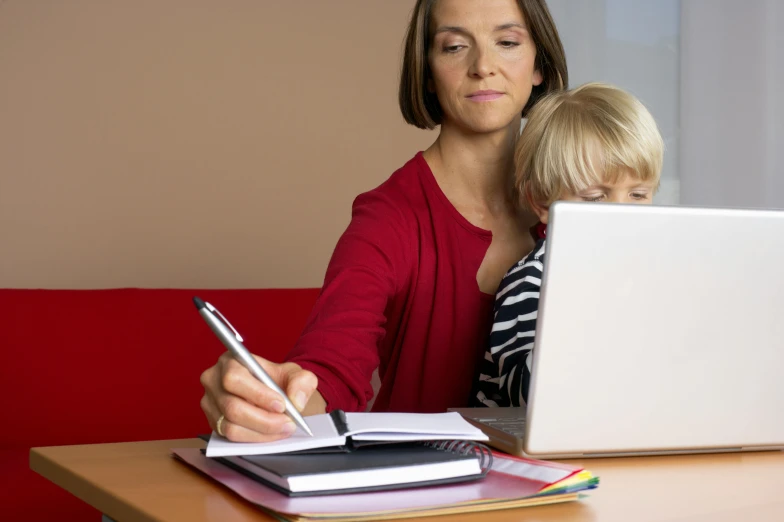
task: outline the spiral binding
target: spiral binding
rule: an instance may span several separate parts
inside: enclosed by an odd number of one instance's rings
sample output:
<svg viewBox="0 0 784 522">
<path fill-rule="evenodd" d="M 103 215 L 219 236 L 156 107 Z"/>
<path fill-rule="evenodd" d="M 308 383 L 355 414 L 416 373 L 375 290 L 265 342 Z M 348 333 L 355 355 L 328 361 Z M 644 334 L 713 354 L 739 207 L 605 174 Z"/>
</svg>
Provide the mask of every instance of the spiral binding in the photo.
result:
<svg viewBox="0 0 784 522">
<path fill-rule="evenodd" d="M 442 441 L 435 441 L 423 442 L 426 446 L 434 448 L 441 451 L 446 451 L 463 455 L 475 454 L 479 457 L 480 467 L 483 476 L 487 475 L 492 466 L 493 459 L 493 455 L 490 449 L 484 445 L 473 441 L 463 440 L 446 440 Z"/>
</svg>

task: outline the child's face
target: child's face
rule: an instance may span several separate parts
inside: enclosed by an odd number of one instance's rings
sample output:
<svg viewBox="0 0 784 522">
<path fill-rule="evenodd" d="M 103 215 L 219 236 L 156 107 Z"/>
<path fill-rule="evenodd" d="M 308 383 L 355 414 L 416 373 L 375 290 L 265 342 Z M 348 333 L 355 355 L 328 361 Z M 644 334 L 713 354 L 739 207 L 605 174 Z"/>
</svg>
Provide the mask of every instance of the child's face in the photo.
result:
<svg viewBox="0 0 784 522">
<path fill-rule="evenodd" d="M 558 199 L 566 201 L 603 202 L 635 204 L 651 204 L 655 189 L 655 184 L 651 182 L 643 182 L 636 176 L 627 174 L 622 176 L 614 183 L 606 182 L 588 187 L 578 193 L 570 193 L 564 194 Z M 549 208 L 536 205 L 535 209 L 542 223 L 547 223 Z"/>
</svg>

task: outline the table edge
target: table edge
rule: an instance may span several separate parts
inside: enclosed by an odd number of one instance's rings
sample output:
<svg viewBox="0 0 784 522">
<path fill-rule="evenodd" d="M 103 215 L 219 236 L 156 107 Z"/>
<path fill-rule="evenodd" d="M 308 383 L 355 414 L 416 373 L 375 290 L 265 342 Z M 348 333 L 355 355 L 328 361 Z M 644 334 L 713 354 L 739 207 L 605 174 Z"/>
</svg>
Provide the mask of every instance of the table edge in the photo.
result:
<svg viewBox="0 0 784 522">
<path fill-rule="evenodd" d="M 143 522 L 157 522 L 157 518 L 152 517 L 132 504 L 129 504 L 110 494 L 104 489 L 59 464 L 46 454 L 46 450 L 63 446 L 53 446 L 49 447 L 35 447 L 30 449 L 29 462 L 30 469 L 87 504 L 115 520 L 133 520 Z"/>
</svg>

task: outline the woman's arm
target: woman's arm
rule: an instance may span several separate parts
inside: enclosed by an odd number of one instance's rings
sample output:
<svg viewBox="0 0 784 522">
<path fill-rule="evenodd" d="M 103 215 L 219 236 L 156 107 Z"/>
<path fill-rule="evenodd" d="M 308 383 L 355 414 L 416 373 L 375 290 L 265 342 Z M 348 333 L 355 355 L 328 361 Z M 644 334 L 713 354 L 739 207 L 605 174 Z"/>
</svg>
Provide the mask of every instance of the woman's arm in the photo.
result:
<svg viewBox="0 0 784 522">
<path fill-rule="evenodd" d="M 378 192 L 372 192 L 358 197 L 354 202 L 351 222 L 338 243 L 329 264 L 321 294 L 315 304 L 302 335 L 287 359 L 314 373 L 318 378 L 318 389 L 326 404 L 327 409 L 342 409 L 348 411 L 363 411 L 373 396 L 371 378 L 379 363 L 378 346 L 389 329 L 398 325 L 387 325 L 385 310 L 409 271 L 410 249 L 406 233 L 408 229 L 397 205 Z"/>
<path fill-rule="evenodd" d="M 340 408 L 350 411 L 362 411 L 373 394 L 371 377 L 379 362 L 378 346 L 381 339 L 393 325 L 386 325 L 385 310 L 400 286 L 399 279 L 408 275 L 410 251 L 405 232 L 410 229 L 402 222 L 400 208 L 375 191 L 356 198 L 350 224 L 338 242 L 328 267 L 324 285 L 301 337 L 283 365 L 256 358 L 300 410 L 307 414 L 321 413 L 328 409 Z M 205 390 L 201 405 L 211 427 L 231 440 L 244 442 L 277 440 L 293 433 L 294 425 L 283 412 L 282 403 L 277 395 L 250 374 L 245 368 L 226 353 L 217 363 L 202 374 L 201 382 Z"/>
</svg>

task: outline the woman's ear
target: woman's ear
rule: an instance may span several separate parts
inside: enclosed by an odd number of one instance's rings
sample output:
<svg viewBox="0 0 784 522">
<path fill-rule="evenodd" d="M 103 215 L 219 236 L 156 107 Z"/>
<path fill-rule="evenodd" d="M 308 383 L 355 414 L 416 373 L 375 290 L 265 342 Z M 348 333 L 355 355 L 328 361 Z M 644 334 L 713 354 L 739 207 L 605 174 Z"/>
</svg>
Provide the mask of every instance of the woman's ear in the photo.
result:
<svg viewBox="0 0 784 522">
<path fill-rule="evenodd" d="M 540 86 L 543 82 L 544 79 L 541 71 L 538 67 L 536 70 L 535 68 L 532 78 L 532 85 L 535 86 Z"/>
</svg>

